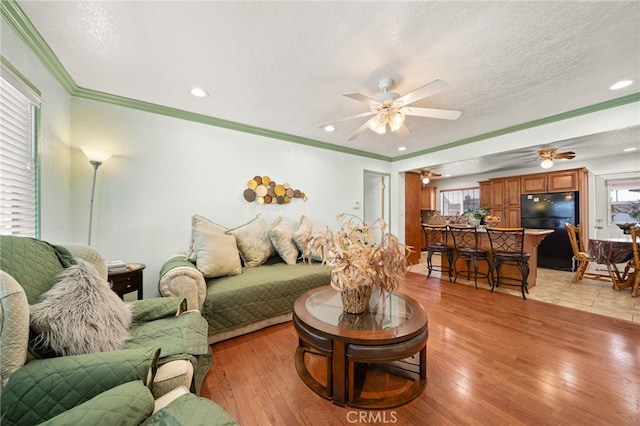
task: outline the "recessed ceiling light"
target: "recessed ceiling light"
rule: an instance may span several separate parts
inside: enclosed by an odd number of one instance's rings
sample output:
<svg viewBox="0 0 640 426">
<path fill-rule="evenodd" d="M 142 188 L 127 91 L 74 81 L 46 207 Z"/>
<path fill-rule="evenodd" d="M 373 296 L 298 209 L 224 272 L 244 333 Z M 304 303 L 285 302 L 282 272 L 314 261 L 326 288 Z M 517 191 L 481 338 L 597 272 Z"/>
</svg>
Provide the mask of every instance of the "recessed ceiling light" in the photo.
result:
<svg viewBox="0 0 640 426">
<path fill-rule="evenodd" d="M 206 97 L 208 96 L 208 92 L 201 88 L 197 87 L 193 88 L 190 91 L 193 96 L 200 97 Z"/>
<path fill-rule="evenodd" d="M 332 125 L 328 125 L 324 127 L 324 130 L 327 132 L 333 132 L 335 129 L 336 128 Z"/>
<path fill-rule="evenodd" d="M 631 148 L 627 148 L 622 151 L 626 152 L 629 152 L 637 150 L 637 147 L 629 147 Z"/>
<path fill-rule="evenodd" d="M 629 86 L 634 82 L 631 80 L 621 80 L 612 85 L 609 89 L 612 90 L 616 90 L 624 88 Z"/>
<path fill-rule="evenodd" d="M 405 151 L 407 148 L 403 146 L 400 146 L 398 149 L 398 151 Z"/>
<path fill-rule="evenodd" d="M 445 174 L 444 177 L 450 177 L 453 175 L 449 174 Z"/>
</svg>

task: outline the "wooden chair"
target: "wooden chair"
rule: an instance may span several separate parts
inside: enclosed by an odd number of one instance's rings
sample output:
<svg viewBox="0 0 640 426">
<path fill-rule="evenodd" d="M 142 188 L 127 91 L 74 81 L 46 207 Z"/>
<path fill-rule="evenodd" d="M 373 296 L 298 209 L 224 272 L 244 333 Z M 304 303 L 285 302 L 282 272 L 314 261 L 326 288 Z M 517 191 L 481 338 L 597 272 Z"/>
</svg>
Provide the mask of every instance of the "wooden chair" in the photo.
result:
<svg viewBox="0 0 640 426">
<path fill-rule="evenodd" d="M 523 299 L 526 299 L 525 293 L 528 293 L 528 287 L 529 265 L 530 253 L 524 253 L 524 228 L 487 228 L 486 231 L 490 242 L 492 259 L 489 271 L 489 276 L 491 284 L 491 291 L 500 284 L 511 285 L 516 285 L 520 287 Z M 508 277 L 501 277 L 501 267 L 504 265 L 512 265 L 518 268 L 520 275 L 520 279 Z M 514 284 L 513 280 L 517 280 Z"/>
<path fill-rule="evenodd" d="M 448 245 L 448 230 L 447 225 L 428 225 L 426 224 L 422 226 L 426 241 L 427 251 L 427 266 L 428 270 L 427 275 L 428 278 L 433 270 L 449 273 L 448 274 L 449 281 L 452 281 L 453 261 L 453 248 Z M 434 253 L 440 254 L 441 258 L 441 267 L 434 267 L 432 261 L 432 257 Z M 442 257 L 446 257 L 448 262 L 448 266 L 443 266 Z"/>
<path fill-rule="evenodd" d="M 454 282 L 461 273 L 467 272 L 467 280 L 470 280 L 471 267 L 473 266 L 475 288 L 478 289 L 477 280 L 478 276 L 483 277 L 488 279 L 488 274 L 478 272 L 479 268 L 479 260 L 486 261 L 488 269 L 490 266 L 488 256 L 488 251 L 478 246 L 478 235 L 476 227 L 464 225 L 449 225 L 449 229 L 454 243 L 454 250 L 453 269 L 455 273 Z M 466 263 L 466 270 L 458 270 L 457 265 L 457 261 L 460 257 L 464 258 Z"/>
<path fill-rule="evenodd" d="M 630 232 L 632 240 L 633 254 L 633 259 L 629 262 L 634 271 L 631 273 L 635 273 L 635 279 L 634 283 L 632 287 L 632 297 L 637 297 L 640 284 L 640 254 L 639 243 L 638 239 L 640 238 L 640 226 L 637 225 L 630 228 Z"/>
<path fill-rule="evenodd" d="M 569 223 L 565 223 L 565 227 L 572 247 L 574 261 L 579 262 L 571 283 L 575 283 L 583 278 L 586 278 L 605 281 L 611 281 L 611 279 L 608 275 L 586 272 L 589 265 L 592 261 L 592 257 L 589 252 L 586 251 L 580 225 L 573 225 Z"/>
</svg>

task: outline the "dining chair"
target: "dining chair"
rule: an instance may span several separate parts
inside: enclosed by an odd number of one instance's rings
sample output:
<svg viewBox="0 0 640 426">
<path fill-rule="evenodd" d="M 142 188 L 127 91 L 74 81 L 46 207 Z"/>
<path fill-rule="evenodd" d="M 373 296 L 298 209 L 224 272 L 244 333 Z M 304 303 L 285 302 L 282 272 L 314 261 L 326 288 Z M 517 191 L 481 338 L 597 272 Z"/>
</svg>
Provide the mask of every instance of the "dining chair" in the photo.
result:
<svg viewBox="0 0 640 426">
<path fill-rule="evenodd" d="M 582 234 L 580 225 L 573 225 L 567 222 L 566 221 L 565 225 L 572 249 L 574 262 L 578 262 L 578 265 L 575 269 L 575 273 L 572 279 L 572 283 L 575 283 L 583 278 L 606 281 L 611 281 L 611 276 L 586 271 L 589 265 L 593 260 L 592 256 L 585 248 L 584 240 Z"/>
<path fill-rule="evenodd" d="M 527 299 L 525 293 L 528 293 L 528 283 L 530 254 L 524 252 L 524 228 L 486 228 L 487 235 L 489 239 L 491 248 L 491 265 L 488 273 L 492 291 L 501 284 L 508 285 L 515 285 L 520 287 L 523 299 Z M 520 271 L 520 279 L 501 276 L 501 269 L 503 265 L 513 265 Z"/>
<path fill-rule="evenodd" d="M 632 241 L 633 257 L 630 263 L 633 269 L 632 273 L 636 276 L 632 287 L 632 297 L 637 297 L 640 284 L 640 251 L 639 247 L 640 243 L 638 240 L 640 237 L 640 226 L 637 225 L 630 228 L 630 233 Z"/>
<path fill-rule="evenodd" d="M 462 273 L 467 272 L 467 280 L 470 280 L 471 267 L 473 266 L 474 280 L 475 288 L 478 289 L 477 280 L 478 276 L 488 279 L 488 273 L 483 273 L 479 272 L 479 261 L 481 260 L 487 263 L 487 271 L 490 266 L 487 250 L 479 247 L 478 242 L 478 232 L 476 227 L 465 225 L 448 225 L 449 229 L 454 245 L 454 250 L 453 267 L 454 277 L 453 282 L 456 282 L 458 276 Z M 457 260 L 464 257 L 466 264 L 466 270 L 458 270 Z"/>
<path fill-rule="evenodd" d="M 448 238 L 447 225 L 424 224 L 422 226 L 426 241 L 427 255 L 427 278 L 430 276 L 433 270 L 443 272 L 447 272 L 449 281 L 452 281 L 453 261 L 453 248 L 448 245 Z M 439 254 L 441 258 L 440 266 L 433 266 L 432 260 L 433 254 Z M 446 256 L 448 263 L 446 267 L 443 261 Z"/>
</svg>

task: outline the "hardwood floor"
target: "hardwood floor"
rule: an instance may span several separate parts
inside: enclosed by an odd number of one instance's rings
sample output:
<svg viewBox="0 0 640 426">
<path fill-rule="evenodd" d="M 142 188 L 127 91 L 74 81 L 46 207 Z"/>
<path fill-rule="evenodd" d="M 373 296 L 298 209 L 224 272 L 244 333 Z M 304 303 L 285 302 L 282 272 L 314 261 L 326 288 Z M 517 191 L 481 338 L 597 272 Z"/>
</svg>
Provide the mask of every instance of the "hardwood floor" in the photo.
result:
<svg viewBox="0 0 640 426">
<path fill-rule="evenodd" d="M 437 278 L 426 279 L 423 274 L 408 273 L 401 291 L 422 303 L 429 315 L 428 364 L 428 385 L 416 400 L 398 408 L 381 411 L 369 411 L 337 406 L 314 393 L 299 378 L 294 365 L 297 336 L 291 322 L 279 325 L 213 345 L 214 363 L 203 385 L 202 395 L 218 403 L 243 425 L 338 425 L 361 424 L 438 425 L 636 425 L 640 423 L 640 325 L 626 321 L 496 292 L 492 293 Z"/>
</svg>

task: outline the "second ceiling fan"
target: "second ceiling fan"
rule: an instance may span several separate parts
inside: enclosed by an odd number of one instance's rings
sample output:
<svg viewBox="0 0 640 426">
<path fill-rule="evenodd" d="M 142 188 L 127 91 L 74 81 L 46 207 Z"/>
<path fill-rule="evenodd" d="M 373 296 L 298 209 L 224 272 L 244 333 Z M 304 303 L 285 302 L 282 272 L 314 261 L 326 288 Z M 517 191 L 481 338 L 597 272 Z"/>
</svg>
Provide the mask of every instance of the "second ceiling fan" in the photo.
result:
<svg viewBox="0 0 640 426">
<path fill-rule="evenodd" d="M 553 159 L 559 159 L 570 160 L 575 158 L 575 152 L 571 151 L 563 152 L 557 152 L 557 148 L 546 148 L 538 151 L 539 158 L 543 160 L 540 164 L 542 168 L 547 169 L 553 166 Z"/>
<path fill-rule="evenodd" d="M 379 81 L 378 86 L 383 92 L 372 98 L 359 93 L 346 93 L 345 96 L 369 105 L 369 111 L 361 114 L 337 120 L 324 124 L 319 127 L 325 127 L 331 124 L 358 118 L 373 116 L 352 134 L 349 140 L 355 139 L 368 129 L 380 134 L 386 133 L 387 125 L 392 132 L 396 132 L 401 136 L 407 136 L 411 134 L 404 122 L 406 116 L 416 116 L 451 120 L 455 120 L 460 117 L 462 111 L 416 107 L 408 106 L 423 99 L 448 89 L 449 85 L 441 80 L 435 80 L 403 96 L 388 90 L 395 84 L 391 78 L 385 78 Z"/>
</svg>

